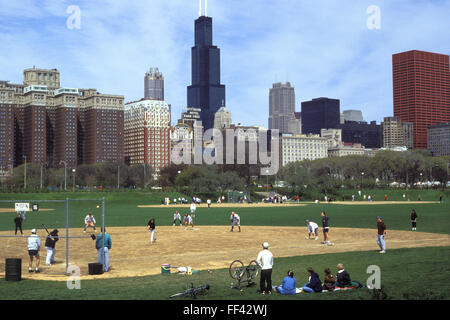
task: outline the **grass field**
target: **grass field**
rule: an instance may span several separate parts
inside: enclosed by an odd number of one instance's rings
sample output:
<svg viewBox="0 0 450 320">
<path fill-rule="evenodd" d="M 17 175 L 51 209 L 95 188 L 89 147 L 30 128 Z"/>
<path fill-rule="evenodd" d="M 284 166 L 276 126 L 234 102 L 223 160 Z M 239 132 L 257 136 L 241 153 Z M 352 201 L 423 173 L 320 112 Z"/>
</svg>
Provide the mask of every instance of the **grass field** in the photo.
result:
<svg viewBox="0 0 450 320">
<path fill-rule="evenodd" d="M 289 268 L 295 270 L 298 286 L 303 285 L 307 280 L 305 269 L 311 265 L 322 276 L 324 267 L 329 267 L 335 272 L 336 263 L 343 263 L 354 279 L 364 283 L 369 275 L 366 272 L 367 266 L 374 264 L 380 266 L 382 274 L 382 283 L 388 297 L 393 299 L 414 298 L 449 299 L 450 247 L 433 248 L 427 248 L 390 250 L 387 255 L 380 255 L 373 252 L 355 252 L 276 258 L 272 277 L 274 285 L 279 284 Z M 242 225 L 269 226 L 305 226 L 305 219 L 316 220 L 320 225 L 320 211 L 325 210 L 330 218 L 330 227 L 376 228 L 376 216 L 382 216 L 389 230 L 410 230 L 409 214 L 414 207 L 418 214 L 418 231 L 446 234 L 450 234 L 450 200 L 446 194 L 443 203 L 423 204 L 410 204 L 406 201 L 400 204 L 384 205 L 367 204 L 363 205 L 313 204 L 295 207 L 271 207 L 259 208 L 249 205 L 233 208 L 208 207 L 201 205 L 197 210 L 197 225 L 228 225 L 232 209 L 240 214 Z M 82 290 L 67 290 L 65 282 L 26 280 L 19 282 L 3 282 L 0 288 L 0 299 L 167 299 L 171 294 L 184 290 L 191 281 L 197 286 L 208 283 L 212 287 L 207 296 L 199 298 L 223 300 L 262 299 L 254 287 L 241 292 L 230 289 L 231 279 L 226 268 L 210 272 L 202 271 L 197 275 L 190 276 L 176 275 L 162 275 L 120 279 L 82 280 Z M 106 226 L 145 226 L 150 217 L 155 217 L 157 225 L 171 225 L 174 208 L 136 208 L 141 204 L 161 204 L 161 193 L 150 194 L 127 192 L 120 193 L 66 194 L 1 194 L 0 199 L 33 199 L 98 198 L 105 197 Z M 51 228 L 65 228 L 65 203 L 52 203 L 38 202 L 41 207 L 55 210 L 28 213 L 24 225 L 25 229 L 38 228 L 43 222 Z M 291 297 L 273 295 L 268 299 L 372 299 L 372 291 L 362 289 L 350 292 L 340 292 L 321 294 L 302 294 Z M 100 221 L 101 210 L 97 209 L 98 201 L 71 201 L 69 226 L 75 228 L 83 226 L 83 220 L 88 210 L 92 209 L 97 220 Z M 13 230 L 14 212 L 0 212 L 0 231 Z M 435 190 L 420 193 L 423 201 L 437 201 L 441 192 Z M 401 193 L 393 193 L 389 200 L 401 200 Z M 0 203 L 0 208 L 12 208 L 13 204 Z M 189 209 L 178 209 L 182 214 Z M 381 196 L 374 199 L 381 201 Z"/>
</svg>

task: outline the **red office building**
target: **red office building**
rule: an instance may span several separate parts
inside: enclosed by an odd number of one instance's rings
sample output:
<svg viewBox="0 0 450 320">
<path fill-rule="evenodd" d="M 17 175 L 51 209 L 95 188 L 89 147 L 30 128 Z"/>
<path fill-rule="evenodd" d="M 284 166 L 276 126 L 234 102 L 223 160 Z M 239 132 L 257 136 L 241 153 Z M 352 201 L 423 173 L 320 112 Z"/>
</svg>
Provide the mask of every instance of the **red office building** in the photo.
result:
<svg viewBox="0 0 450 320">
<path fill-rule="evenodd" d="M 450 80 L 449 57 L 448 55 L 413 50 L 401 53 L 394 54 L 392 58 L 393 72 L 393 98 L 394 116 L 399 118 L 405 122 L 413 122 L 414 148 L 427 149 L 427 130 L 429 126 L 440 123 L 450 122 Z"/>
</svg>

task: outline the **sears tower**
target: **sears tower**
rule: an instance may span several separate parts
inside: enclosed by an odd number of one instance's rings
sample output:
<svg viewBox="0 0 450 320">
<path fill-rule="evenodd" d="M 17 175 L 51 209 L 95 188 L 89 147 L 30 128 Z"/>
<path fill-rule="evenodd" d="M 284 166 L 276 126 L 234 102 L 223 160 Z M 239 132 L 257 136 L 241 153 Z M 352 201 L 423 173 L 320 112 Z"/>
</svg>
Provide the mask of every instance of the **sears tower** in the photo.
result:
<svg viewBox="0 0 450 320">
<path fill-rule="evenodd" d="M 202 124 L 205 130 L 214 127 L 214 118 L 215 114 L 219 108 L 225 105 L 225 86 L 220 83 L 220 49 L 213 45 L 212 36 L 212 18 L 207 16 L 205 11 L 204 15 L 200 14 L 199 18 L 195 22 L 195 45 L 191 50 L 192 62 L 191 66 L 192 70 L 191 79 L 192 85 L 187 87 L 187 108 L 197 108 L 202 109 L 200 113 Z"/>
</svg>

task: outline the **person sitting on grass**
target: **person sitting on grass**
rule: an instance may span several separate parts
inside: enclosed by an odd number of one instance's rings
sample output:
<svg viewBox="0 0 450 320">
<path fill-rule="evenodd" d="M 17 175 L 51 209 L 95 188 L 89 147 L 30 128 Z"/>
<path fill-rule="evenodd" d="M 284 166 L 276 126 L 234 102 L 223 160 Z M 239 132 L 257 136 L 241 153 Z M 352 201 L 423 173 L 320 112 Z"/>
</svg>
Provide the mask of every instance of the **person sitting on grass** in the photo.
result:
<svg viewBox="0 0 450 320">
<path fill-rule="evenodd" d="M 349 274 L 344 268 L 343 264 L 339 263 L 337 266 L 338 271 L 337 276 L 336 287 L 339 288 L 343 288 L 348 287 L 352 285 L 352 282 Z"/>
<path fill-rule="evenodd" d="M 328 268 L 327 267 L 324 271 L 325 275 L 324 277 L 323 290 L 329 291 L 333 291 L 335 287 L 336 281 L 335 277 L 332 274 L 331 270 Z"/>
<path fill-rule="evenodd" d="M 290 270 L 287 272 L 287 276 L 283 279 L 282 284 L 283 285 L 275 287 L 276 291 L 283 295 L 292 295 L 296 294 L 296 280 L 294 277 L 294 272 Z"/>
<path fill-rule="evenodd" d="M 321 292 L 322 290 L 322 283 L 317 272 L 316 274 L 311 266 L 307 270 L 309 276 L 309 280 L 308 283 L 303 286 L 302 291 L 305 292 L 311 293 L 312 292 Z"/>
</svg>

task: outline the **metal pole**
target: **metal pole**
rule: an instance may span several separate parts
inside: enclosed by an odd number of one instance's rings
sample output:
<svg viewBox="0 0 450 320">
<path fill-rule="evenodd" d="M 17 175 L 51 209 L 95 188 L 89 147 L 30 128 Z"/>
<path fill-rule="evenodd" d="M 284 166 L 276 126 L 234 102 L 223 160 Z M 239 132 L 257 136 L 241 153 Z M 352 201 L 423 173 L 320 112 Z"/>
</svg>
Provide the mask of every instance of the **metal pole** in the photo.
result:
<svg viewBox="0 0 450 320">
<path fill-rule="evenodd" d="M 25 160 L 24 175 L 24 188 L 25 190 L 27 186 L 26 185 L 26 169 L 27 161 L 27 157 L 26 155 L 24 156 Z"/>
<path fill-rule="evenodd" d="M 43 166 L 41 163 L 41 167 L 40 170 L 41 168 L 40 173 L 40 189 L 42 189 L 43 183 L 42 178 L 43 170 Z"/>
<path fill-rule="evenodd" d="M 102 201 L 102 240 L 103 244 L 102 251 L 102 256 L 103 270 L 105 270 L 105 253 L 104 249 L 105 245 L 105 208 L 105 199 L 103 196 Z"/>
<path fill-rule="evenodd" d="M 120 187 L 120 166 L 118 166 L 117 182 L 117 188 L 119 191 Z"/>
<path fill-rule="evenodd" d="M 68 274 L 69 253 L 69 198 L 66 198 L 66 274 Z"/>
</svg>

